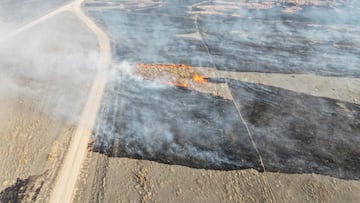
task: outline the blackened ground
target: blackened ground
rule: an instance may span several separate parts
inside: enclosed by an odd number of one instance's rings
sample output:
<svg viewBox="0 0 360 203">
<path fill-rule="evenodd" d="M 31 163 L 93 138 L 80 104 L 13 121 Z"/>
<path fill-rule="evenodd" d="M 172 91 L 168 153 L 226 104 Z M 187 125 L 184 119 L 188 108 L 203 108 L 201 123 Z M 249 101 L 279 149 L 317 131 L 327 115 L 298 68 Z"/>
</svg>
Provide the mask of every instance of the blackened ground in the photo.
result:
<svg viewBox="0 0 360 203">
<path fill-rule="evenodd" d="M 291 173 L 316 173 L 346 179 L 360 180 L 360 148 L 360 109 L 359 105 L 293 92 L 279 88 L 228 80 L 235 101 L 226 100 L 206 94 L 173 87 L 164 87 L 156 86 L 153 82 L 126 78 L 120 78 L 108 87 L 105 99 L 99 116 L 95 133 L 93 150 L 114 157 L 127 157 L 152 160 L 164 163 L 183 165 L 198 168 L 226 170 L 252 168 L 263 171 L 257 153 L 250 140 L 244 125 L 233 102 L 237 105 L 246 123 L 250 129 L 251 135 L 261 155 L 267 171 Z"/>
<path fill-rule="evenodd" d="M 258 156 L 251 143 L 244 125 L 240 120 L 233 102 L 219 98 L 210 95 L 169 86 L 165 87 L 154 87 L 154 82 L 124 78 L 120 78 L 112 88 L 108 88 L 98 120 L 93 150 L 113 157 L 128 157 L 153 160 L 164 163 L 184 165 L 196 168 L 217 169 L 228 170 L 242 168 L 253 168 L 262 171 Z"/>
<path fill-rule="evenodd" d="M 15 184 L 7 188 L 0 192 L 0 202 L 3 203 L 8 203 L 29 202 L 34 202 L 36 201 L 45 180 L 43 175 L 40 175 L 36 176 L 30 176 L 29 178 L 23 179 L 18 178 Z"/>
<path fill-rule="evenodd" d="M 244 83 L 232 80 L 228 81 L 235 101 L 229 101 L 206 94 L 173 87 L 164 88 L 155 86 L 152 82 L 120 77 L 109 83 L 95 131 L 93 150 L 111 156 L 154 160 L 165 163 L 184 165 L 197 168 L 218 169 L 226 170 L 248 168 L 263 169 L 259 161 L 262 156 L 266 170 L 290 173 L 315 173 L 347 179 L 360 180 L 360 116 L 360 107 L 354 104 L 323 98 L 316 97 L 262 85 Z M 217 6 L 217 2 L 202 2 L 203 8 L 196 3 L 200 1 L 169 1 L 160 1 L 158 5 L 141 8 L 131 1 L 114 1 L 117 6 L 110 9 L 98 10 L 94 4 L 87 4 L 88 13 L 107 31 L 113 41 L 114 51 L 119 62 L 125 60 L 131 63 L 183 63 L 195 66 L 215 67 L 222 70 L 259 72 L 290 73 L 300 73 L 337 76 L 360 77 L 360 33 L 360 4 L 355 1 L 347 1 L 348 6 L 332 7 L 305 7 L 300 11 L 293 13 L 285 13 L 281 11 L 289 5 L 266 10 L 260 10 L 240 8 L 233 16 L 220 6 L 220 15 L 205 11 L 206 6 Z M 239 115 L 244 117 L 245 123 L 249 125 L 250 137 Z"/>
<path fill-rule="evenodd" d="M 139 63 L 186 63 L 193 66 L 215 67 L 222 70 L 260 72 L 285 73 L 308 73 L 322 75 L 360 77 L 360 35 L 360 3 L 353 1 L 347 1 L 344 6 L 335 7 L 305 7 L 300 11 L 293 13 L 282 12 L 288 5 L 265 10 L 248 9 L 240 7 L 235 10 L 222 10 L 222 14 L 202 14 L 204 7 L 199 6 L 215 6 L 219 3 L 210 2 L 197 5 L 198 1 L 185 1 L 177 2 L 168 0 L 160 2 L 157 6 L 141 8 L 136 7 L 136 3 L 128 3 L 131 1 L 114 1 L 115 5 L 121 5 L 115 9 L 95 10 L 97 4 L 87 4 L 88 12 L 106 30 L 114 41 L 116 56 L 120 62 L 125 59 L 129 62 Z M 197 38 L 190 38 L 193 33 L 197 33 Z M 120 10 L 121 6 L 128 7 Z M 229 15 L 234 13 L 240 16 Z"/>
<path fill-rule="evenodd" d="M 241 82 L 233 80 L 229 80 L 229 85 L 235 100 L 252 133 L 253 138 L 262 156 L 266 170 L 271 171 L 293 173 L 314 173 L 347 179 L 360 179 L 360 106 L 355 104 L 343 102 L 331 99 L 316 97 L 290 91 L 278 88 L 255 84 Z"/>
<path fill-rule="evenodd" d="M 199 29 L 204 33 L 203 37 L 206 44 L 217 68 L 223 70 L 258 72 L 295 73 L 310 73 L 322 75 L 343 76 L 360 76 L 359 64 L 360 44 L 359 37 L 356 36 L 360 29 L 360 25 L 346 24 L 334 26 L 318 23 L 315 25 L 311 22 L 305 22 L 280 18 L 276 19 L 242 19 L 226 16 L 202 16 L 199 20 Z M 218 25 L 217 28 L 210 25 Z"/>
</svg>

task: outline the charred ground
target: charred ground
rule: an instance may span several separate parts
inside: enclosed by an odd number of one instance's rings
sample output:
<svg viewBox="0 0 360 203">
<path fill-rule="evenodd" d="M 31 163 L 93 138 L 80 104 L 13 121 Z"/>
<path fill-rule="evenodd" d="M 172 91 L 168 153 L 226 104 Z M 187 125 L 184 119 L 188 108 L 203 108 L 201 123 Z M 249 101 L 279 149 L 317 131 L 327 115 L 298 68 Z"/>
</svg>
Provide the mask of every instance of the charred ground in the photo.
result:
<svg viewBox="0 0 360 203">
<path fill-rule="evenodd" d="M 95 132 L 93 150 L 114 157 L 127 157 L 154 160 L 164 163 L 184 165 L 197 168 L 229 170 L 246 168 L 289 173 L 315 173 L 347 179 L 360 179 L 359 168 L 359 158 L 360 130 L 359 117 L 360 109 L 358 105 L 326 98 L 316 97 L 279 88 L 224 79 L 208 79 L 210 81 L 224 82 L 230 87 L 233 101 L 203 93 L 175 87 L 160 87 L 150 81 L 134 79 L 130 77 L 114 76 L 114 80 L 109 83 Z M 119 62 L 125 60 L 132 64 L 163 64 L 184 63 L 193 66 L 213 67 L 219 70 L 245 72 L 312 74 L 341 77 L 360 77 L 359 63 L 360 47 L 358 11 L 360 7 L 356 2 L 352 1 L 347 4 L 307 4 L 301 5 L 283 4 L 260 9 L 256 7 L 267 5 L 230 3 L 226 5 L 207 3 L 163 1 L 150 3 L 142 7 L 132 3 L 113 1 L 114 5 L 98 4 L 94 1 L 85 5 L 89 12 L 108 32 L 113 40 L 114 51 Z M 296 7 L 294 12 L 289 12 L 285 9 Z M 107 8 L 102 10 L 96 8 Z"/>
</svg>

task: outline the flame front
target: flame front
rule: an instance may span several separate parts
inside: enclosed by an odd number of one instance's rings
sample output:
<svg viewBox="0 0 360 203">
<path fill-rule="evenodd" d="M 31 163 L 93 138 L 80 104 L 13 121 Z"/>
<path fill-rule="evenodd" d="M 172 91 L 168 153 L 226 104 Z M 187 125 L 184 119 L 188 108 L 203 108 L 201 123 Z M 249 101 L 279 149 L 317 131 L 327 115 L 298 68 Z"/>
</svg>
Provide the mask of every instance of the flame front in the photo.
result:
<svg viewBox="0 0 360 203">
<path fill-rule="evenodd" d="M 195 68 L 186 64 L 138 64 L 134 67 L 136 67 L 136 73 L 140 75 L 146 79 L 159 81 L 165 84 L 169 84 L 181 87 L 192 89 L 196 86 L 208 82 L 206 78 L 198 73 Z"/>
<path fill-rule="evenodd" d="M 207 79 L 203 76 L 199 75 L 195 73 L 193 77 L 193 80 L 196 82 L 203 83 L 207 82 Z"/>
<path fill-rule="evenodd" d="M 175 83 L 171 83 L 174 85 L 180 87 L 189 88 L 189 84 L 185 82 L 173 82 Z"/>
</svg>

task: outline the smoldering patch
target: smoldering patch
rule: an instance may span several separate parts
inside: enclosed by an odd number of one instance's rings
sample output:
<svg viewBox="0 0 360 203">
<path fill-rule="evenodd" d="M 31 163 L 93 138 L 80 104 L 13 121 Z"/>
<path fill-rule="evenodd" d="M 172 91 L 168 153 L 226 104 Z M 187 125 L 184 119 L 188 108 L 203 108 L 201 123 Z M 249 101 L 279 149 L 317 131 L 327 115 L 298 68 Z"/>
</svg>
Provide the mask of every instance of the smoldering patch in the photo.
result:
<svg viewBox="0 0 360 203">
<path fill-rule="evenodd" d="M 170 4 L 141 10 L 132 9 L 121 12 L 122 8 L 99 11 L 90 7 L 88 13 L 101 22 L 114 41 L 115 53 L 118 61 L 125 59 L 133 63 L 142 62 L 142 71 L 138 71 L 139 79 L 132 78 L 133 71 L 129 77 L 115 77 L 113 82 L 109 85 L 94 134 L 94 143 L 90 146 L 91 150 L 105 154 L 111 157 L 127 157 L 154 160 L 164 163 L 185 165 L 190 167 L 226 170 L 248 168 L 264 169 L 260 162 L 261 155 L 266 170 L 289 173 L 315 173 L 347 179 L 359 179 L 357 168 L 359 152 L 356 147 L 359 143 L 358 106 L 354 104 L 316 97 L 263 85 L 244 83 L 223 78 L 206 78 L 205 84 L 224 84 L 230 87 L 230 99 L 186 85 L 177 82 L 185 80 L 191 82 L 195 80 L 190 76 L 176 77 L 184 68 L 179 67 L 171 68 L 171 63 L 186 64 L 193 66 L 212 67 L 222 71 L 306 74 L 342 77 L 358 77 L 360 73 L 358 68 L 359 42 L 357 33 L 359 29 L 358 4 L 354 1 L 349 1 L 353 6 L 279 4 L 261 8 L 241 7 L 241 15 L 234 15 L 224 12 L 219 14 L 220 6 L 215 13 L 201 13 L 205 7 L 212 9 L 218 2 L 205 2 L 199 6 L 186 2 L 179 2 L 183 6 L 174 7 Z M 250 136 L 254 140 L 256 147 L 251 142 Z M 245 129 L 248 124 L 250 133 Z M 293 8 L 300 5 L 301 9 Z"/>
<path fill-rule="evenodd" d="M 245 128 L 241 122 L 232 101 L 223 98 L 171 85 L 166 88 L 152 88 L 153 81 L 145 80 L 138 80 L 128 77 L 119 79 L 117 83 L 108 88 L 97 122 L 92 150 L 113 157 L 127 157 L 152 160 L 164 163 L 185 165 L 196 168 L 219 169 L 254 168 L 262 170 L 256 151 L 253 149 Z M 229 153 L 230 151 L 237 151 L 237 157 Z"/>
<path fill-rule="evenodd" d="M 208 68 L 195 67 L 185 64 L 136 64 L 134 70 L 134 74 L 139 76 L 144 79 L 153 81 L 169 85 L 173 85 L 178 87 L 196 91 L 204 93 L 208 93 L 216 97 L 222 97 L 220 98 L 231 100 L 232 98 L 230 93 L 225 83 L 216 83 L 210 82 L 211 77 L 204 75 L 207 74 L 202 72 Z"/>
<path fill-rule="evenodd" d="M 140 61 L 151 64 L 168 63 L 185 63 L 193 66 L 214 67 L 220 70 L 244 72 L 280 73 L 303 74 L 312 74 L 326 76 L 349 77 L 359 77 L 360 73 L 358 69 L 360 49 L 359 33 L 360 5 L 357 1 L 315 1 L 300 1 L 284 1 L 280 2 L 264 1 L 260 4 L 272 5 L 266 9 L 258 9 L 247 3 L 242 4 L 237 1 L 222 2 L 205 2 L 194 5 L 190 2 L 176 2 L 166 3 L 160 8 L 150 8 L 143 10 L 128 10 L 120 8 L 100 11 L 88 7 L 90 15 L 102 22 L 105 28 L 114 40 L 115 53 L 118 60 L 126 60 L 135 63 Z M 301 7 L 300 11 L 287 13 L 282 10 L 294 7 Z M 227 7 L 237 4 L 238 9 L 228 11 Z M 215 13 L 205 10 L 217 8 Z M 232 15 L 235 11 L 240 16 Z M 119 1 L 120 5 L 126 4 Z M 218 13 L 219 9 L 223 13 Z"/>
<path fill-rule="evenodd" d="M 358 105 L 325 98 L 321 98 L 273 87 L 220 78 L 209 78 L 207 82 L 226 82 L 229 86 L 234 100 L 230 100 L 192 89 L 168 85 L 161 88 L 154 86 L 155 81 L 133 78 L 129 75 L 120 77 L 107 87 L 105 96 L 94 133 L 93 142 L 88 149 L 112 157 L 124 157 L 151 160 L 163 163 L 181 165 L 197 168 L 221 170 L 229 170 L 251 168 L 261 171 L 269 171 L 291 173 L 314 173 L 346 179 L 360 179 L 358 167 L 360 151 L 356 148 L 360 143 L 359 134 L 360 130 L 359 115 L 360 109 Z M 247 130 L 245 124 L 250 128 L 250 135 Z M 260 161 L 261 157 L 264 166 Z"/>
</svg>

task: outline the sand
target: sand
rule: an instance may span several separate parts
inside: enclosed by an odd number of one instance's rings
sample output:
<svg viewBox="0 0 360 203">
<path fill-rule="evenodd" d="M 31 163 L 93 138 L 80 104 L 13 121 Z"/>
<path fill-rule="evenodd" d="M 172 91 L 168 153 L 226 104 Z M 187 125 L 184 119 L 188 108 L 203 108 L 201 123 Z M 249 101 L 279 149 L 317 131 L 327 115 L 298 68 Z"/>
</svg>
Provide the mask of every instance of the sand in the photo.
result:
<svg viewBox="0 0 360 203">
<path fill-rule="evenodd" d="M 0 127 L 0 154 L 2 162 L 0 168 L 0 191 L 14 185 L 18 178 L 22 180 L 31 179 L 35 176 L 46 181 L 42 184 L 37 184 L 33 187 L 28 187 L 26 193 L 33 194 L 26 197 L 44 203 L 48 197 L 71 138 L 75 132 L 78 125 L 78 120 L 96 72 L 95 68 L 88 68 L 92 57 L 96 57 L 98 47 L 96 39 L 84 25 L 72 13 L 64 12 L 18 35 L 8 43 L 18 47 L 9 46 L 5 51 L 1 49 L 1 59 L 17 58 L 13 61 L 1 60 L 1 65 L 0 114 L 1 118 Z M 56 56 L 52 58 L 54 53 L 48 51 L 53 50 L 62 60 L 60 65 Z M 41 58 L 34 60 L 34 54 L 42 54 L 46 61 Z M 84 62 L 74 65 L 76 57 Z M 21 45 L 27 45 L 21 51 L 15 52 Z M 71 37 L 62 33 L 73 30 Z M 71 53 L 74 58 L 61 58 Z M 32 193 L 40 188 L 40 194 Z M 36 43 L 41 41 L 41 47 Z M 86 67 L 86 72 L 82 70 Z M 33 43 L 25 43 L 30 41 Z"/>
<path fill-rule="evenodd" d="M 186 202 L 300 202 L 356 202 L 360 197 L 358 192 L 360 185 L 359 181 L 348 181 L 315 174 L 285 174 L 265 172 L 261 173 L 251 169 L 246 170 L 224 171 L 217 171 L 198 169 L 192 169 L 187 167 L 181 166 L 161 164 L 149 161 L 142 161 L 125 158 L 108 158 L 102 155 L 93 153 L 89 153 L 78 188 L 74 202 Z"/>
</svg>

